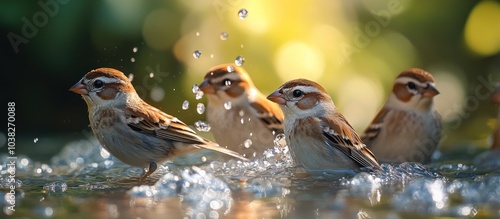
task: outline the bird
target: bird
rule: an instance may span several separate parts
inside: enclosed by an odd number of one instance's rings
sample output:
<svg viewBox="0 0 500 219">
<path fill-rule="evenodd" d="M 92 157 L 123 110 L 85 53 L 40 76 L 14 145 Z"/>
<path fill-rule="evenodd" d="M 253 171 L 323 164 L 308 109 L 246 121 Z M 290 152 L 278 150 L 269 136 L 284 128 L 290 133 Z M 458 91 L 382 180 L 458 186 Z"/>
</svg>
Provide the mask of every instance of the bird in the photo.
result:
<svg viewBox="0 0 500 219">
<path fill-rule="evenodd" d="M 380 168 L 379 163 L 371 151 L 367 148 L 353 128 L 339 111 L 325 89 L 316 82 L 305 79 L 295 79 L 285 83 L 274 92 L 267 97 L 271 101 L 278 103 L 284 114 L 284 132 L 291 156 L 295 163 L 302 166 L 307 172 L 312 173 L 316 171 L 335 170 L 352 170 L 364 167 L 376 169 Z"/>
<path fill-rule="evenodd" d="M 212 67 L 206 74 L 203 81 L 199 86 L 200 90 L 207 96 L 207 103 L 206 118 L 211 127 L 211 130 L 216 142 L 223 146 L 227 147 L 248 157 L 260 157 L 267 148 L 273 148 L 273 142 L 277 134 L 283 133 L 283 114 L 279 107 L 276 103 L 267 100 L 265 95 L 260 92 L 254 84 L 246 70 L 243 67 L 228 63 L 230 64 L 223 64 Z"/>
<path fill-rule="evenodd" d="M 156 170 L 159 163 L 163 163 L 170 160 L 176 156 L 201 149 L 208 149 L 223 153 L 244 160 L 248 160 L 237 153 L 222 147 L 198 135 L 188 126 L 177 118 L 162 111 L 150 105 L 140 98 L 129 79 L 119 70 L 111 68 L 98 68 L 85 74 L 83 78 L 71 87 L 70 91 L 82 96 L 87 105 L 91 129 L 101 145 L 109 152 L 119 160 L 129 165 L 148 169 L 138 181 L 144 180 Z"/>
<path fill-rule="evenodd" d="M 391 93 L 383 106 L 373 120 L 368 126 L 361 137 L 362 140 L 381 162 L 390 163 L 417 162 L 425 164 L 430 162 L 432 154 L 436 149 L 440 140 L 442 130 L 441 117 L 434 105 L 434 96 L 438 95 L 440 92 L 436 89 L 433 76 L 426 71 L 418 68 L 412 68 L 401 72 L 396 78 Z"/>
</svg>

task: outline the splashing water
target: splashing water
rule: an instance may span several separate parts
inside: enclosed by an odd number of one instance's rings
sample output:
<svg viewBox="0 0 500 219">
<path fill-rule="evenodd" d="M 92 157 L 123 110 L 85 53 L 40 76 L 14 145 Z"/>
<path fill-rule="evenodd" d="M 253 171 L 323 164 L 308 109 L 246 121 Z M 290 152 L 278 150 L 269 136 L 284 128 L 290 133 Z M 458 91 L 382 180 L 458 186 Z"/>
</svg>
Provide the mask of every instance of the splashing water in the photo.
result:
<svg viewBox="0 0 500 219">
<path fill-rule="evenodd" d="M 138 47 L 133 47 L 133 50 L 132 48 L 133 53 L 136 53 L 138 51 Z"/>
<path fill-rule="evenodd" d="M 199 115 L 200 113 L 200 115 L 204 113 L 205 111 L 205 105 L 202 103 L 198 103 L 197 106 L 197 111 Z"/>
<path fill-rule="evenodd" d="M 211 127 L 208 122 L 199 120 L 200 121 L 195 122 L 195 124 L 194 124 L 197 130 L 200 131 L 205 132 L 209 132 L 211 128 Z"/>
<path fill-rule="evenodd" d="M 245 60 L 243 56 L 237 56 L 234 62 L 237 66 L 241 66 L 243 65 Z"/>
<path fill-rule="evenodd" d="M 193 56 L 195 59 L 199 59 L 201 57 L 202 53 L 198 50 L 197 50 L 193 52 Z"/>
<path fill-rule="evenodd" d="M 248 17 L 248 12 L 247 10 L 243 8 L 244 9 L 240 9 L 238 13 L 238 17 L 243 20 L 246 19 L 247 15 Z"/>
<path fill-rule="evenodd" d="M 189 109 L 189 101 L 188 100 L 184 100 L 182 104 L 182 109 L 185 110 Z"/>
<path fill-rule="evenodd" d="M 34 141 L 34 143 L 37 143 L 38 142 L 38 138 L 35 138 Z"/>
<path fill-rule="evenodd" d="M 196 100 L 199 100 L 203 97 L 204 93 L 203 91 L 199 90 L 200 91 L 196 92 L 195 97 Z"/>
<path fill-rule="evenodd" d="M 223 40 L 227 40 L 228 38 L 228 33 L 226 32 L 222 32 L 220 35 L 220 39 Z"/>
<path fill-rule="evenodd" d="M 136 61 L 134 57 L 130 57 L 132 58 L 130 60 L 132 63 Z"/>
</svg>

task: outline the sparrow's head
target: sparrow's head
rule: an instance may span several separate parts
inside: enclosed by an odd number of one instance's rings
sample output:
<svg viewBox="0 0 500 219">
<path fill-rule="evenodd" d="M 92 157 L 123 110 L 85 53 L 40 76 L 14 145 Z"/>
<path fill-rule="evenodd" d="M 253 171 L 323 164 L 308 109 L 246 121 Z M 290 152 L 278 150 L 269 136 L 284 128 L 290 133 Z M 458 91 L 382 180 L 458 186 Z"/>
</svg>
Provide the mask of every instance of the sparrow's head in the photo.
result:
<svg viewBox="0 0 500 219">
<path fill-rule="evenodd" d="M 70 88 L 70 91 L 81 95 L 89 107 L 99 107 L 119 104 L 123 104 L 127 100 L 127 96 L 136 93 L 130 81 L 122 72 L 112 68 L 99 68 L 89 72 L 78 82 Z"/>
<path fill-rule="evenodd" d="M 427 111 L 433 108 L 433 97 L 439 94 L 439 91 L 435 88 L 433 76 L 429 73 L 421 69 L 416 68 L 412 68 L 402 72 L 395 80 L 391 96 L 390 96 L 386 106 L 391 107 L 403 109 L 411 109 Z"/>
<path fill-rule="evenodd" d="M 303 118 L 311 116 L 320 116 L 330 112 L 334 112 L 336 109 L 332 100 L 323 87 L 317 83 L 306 79 L 297 79 L 286 82 L 273 93 L 266 97 L 270 100 L 279 104 L 285 115 L 285 118 Z"/>
<path fill-rule="evenodd" d="M 247 72 L 241 67 L 234 64 L 222 64 L 211 68 L 205 76 L 204 81 L 200 84 L 199 88 L 213 101 L 217 101 L 217 100 L 225 102 L 228 101 L 235 101 L 245 97 L 251 93 L 251 90 L 254 86 L 252 81 Z"/>
</svg>

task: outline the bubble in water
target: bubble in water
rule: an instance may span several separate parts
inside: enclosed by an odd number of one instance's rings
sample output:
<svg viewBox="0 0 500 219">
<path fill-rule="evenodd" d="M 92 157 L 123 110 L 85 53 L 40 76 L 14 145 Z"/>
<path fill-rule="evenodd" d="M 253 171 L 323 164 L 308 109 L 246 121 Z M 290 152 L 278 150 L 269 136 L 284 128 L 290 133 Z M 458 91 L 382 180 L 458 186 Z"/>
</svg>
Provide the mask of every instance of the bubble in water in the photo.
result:
<svg viewBox="0 0 500 219">
<path fill-rule="evenodd" d="M 60 193 L 65 192 L 68 188 L 67 184 L 65 182 L 58 181 L 54 182 L 48 183 L 43 186 L 43 189 L 48 191 L 51 192 L 55 192 Z"/>
<path fill-rule="evenodd" d="M 131 57 L 130 61 L 133 62 L 135 62 L 135 58 L 133 57 Z"/>
<path fill-rule="evenodd" d="M 203 114 L 205 111 L 205 105 L 202 103 L 198 103 L 197 106 L 197 110 L 198 114 Z"/>
<path fill-rule="evenodd" d="M 34 141 L 34 143 L 37 143 L 38 142 L 38 138 L 35 138 Z"/>
<path fill-rule="evenodd" d="M 182 108 L 183 110 L 187 110 L 189 107 L 189 102 L 190 101 L 186 100 L 182 103 Z"/>
<path fill-rule="evenodd" d="M 248 16 L 248 12 L 247 10 L 243 8 L 244 9 L 239 10 L 238 14 L 239 18 L 243 20 L 244 19 Z"/>
<path fill-rule="evenodd" d="M 232 108 L 232 102 L 230 101 L 228 101 L 224 103 L 224 107 L 227 111 L 228 110 Z"/>
<path fill-rule="evenodd" d="M 211 128 L 208 122 L 200 120 L 194 123 L 194 124 L 197 130 L 200 131 L 205 132 L 209 132 Z"/>
<path fill-rule="evenodd" d="M 250 148 L 252 144 L 252 141 L 249 139 L 248 139 L 244 141 L 244 147 L 246 148 Z"/>
<path fill-rule="evenodd" d="M 132 48 L 133 53 L 136 53 L 138 51 L 138 47 L 133 47 L 133 50 Z"/>
<path fill-rule="evenodd" d="M 193 57 L 197 59 L 201 57 L 202 53 L 198 50 L 197 50 L 193 52 Z"/>
<path fill-rule="evenodd" d="M 236 58 L 234 62 L 237 66 L 242 66 L 245 60 L 243 56 L 240 56 L 236 57 Z"/>
<path fill-rule="evenodd" d="M 203 91 L 199 90 L 200 91 L 196 92 L 195 97 L 196 100 L 199 100 L 203 97 L 204 93 Z"/>
<path fill-rule="evenodd" d="M 220 35 L 220 39 L 223 40 L 227 40 L 228 38 L 228 33 L 226 32 L 222 32 Z"/>
</svg>

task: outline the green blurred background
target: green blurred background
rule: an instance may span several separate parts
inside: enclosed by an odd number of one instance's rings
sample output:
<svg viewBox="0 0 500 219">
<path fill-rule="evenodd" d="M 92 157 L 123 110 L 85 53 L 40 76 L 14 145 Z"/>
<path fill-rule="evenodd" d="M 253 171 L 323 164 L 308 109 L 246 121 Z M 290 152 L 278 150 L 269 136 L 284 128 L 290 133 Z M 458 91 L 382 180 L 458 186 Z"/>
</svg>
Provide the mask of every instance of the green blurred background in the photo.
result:
<svg viewBox="0 0 500 219">
<path fill-rule="evenodd" d="M 73 1 L 69 0 L 5 0 L 0 2 L 2 104 L 5 108 L 1 121 L 7 122 L 7 101 L 16 101 L 16 124 L 17 152 L 41 160 L 47 160 L 71 140 L 86 139 L 89 134 L 87 107 L 79 96 L 67 90 L 87 72 L 98 67 L 114 67 L 134 77 L 133 84 L 146 101 L 190 124 L 205 117 L 195 111 L 197 101 L 191 91 L 192 85 L 201 82 L 204 75 L 211 66 L 234 61 L 237 56 L 245 57 L 244 66 L 264 94 L 270 93 L 285 81 L 300 77 L 318 81 L 329 91 L 337 105 L 358 132 L 362 132 L 384 102 L 391 89 L 395 76 L 405 69 L 413 67 L 423 68 L 434 75 L 441 93 L 436 99 L 436 104 L 446 123 L 442 148 L 452 148 L 456 145 L 465 144 L 486 148 L 488 136 L 495 125 L 496 109 L 489 100 L 493 81 L 500 81 L 500 1 L 458 1 L 452 0 L 430 1 L 387 0 L 315 1 L 214 0 L 152 0 L 148 1 L 134 0 Z M 3 127 L 0 131 L 0 153 L 6 153 L 5 138 L 7 130 Z M 238 18 L 238 11 L 244 8 L 249 11 L 245 19 Z M 191 102 L 189 110 L 182 110 L 181 106 L 184 100 Z M 202 57 L 194 58 L 192 53 L 198 49 Z M 222 32 L 228 33 L 227 38 L 221 37 Z"/>
</svg>

